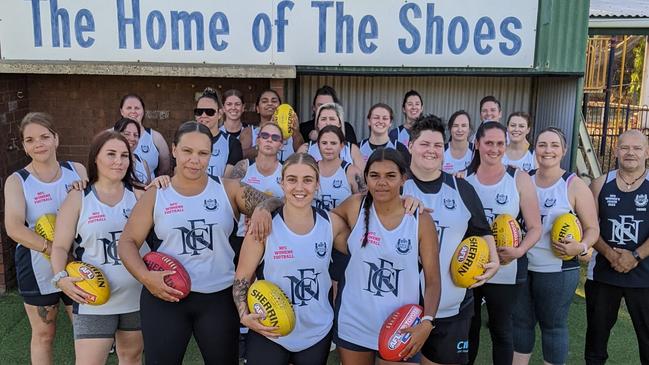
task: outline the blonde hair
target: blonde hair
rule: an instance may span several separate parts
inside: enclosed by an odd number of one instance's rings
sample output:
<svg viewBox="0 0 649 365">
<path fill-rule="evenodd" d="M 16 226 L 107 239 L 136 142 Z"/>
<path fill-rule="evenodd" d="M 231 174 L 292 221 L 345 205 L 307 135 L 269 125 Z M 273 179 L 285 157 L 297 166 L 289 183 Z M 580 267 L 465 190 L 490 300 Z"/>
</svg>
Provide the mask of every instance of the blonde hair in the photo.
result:
<svg viewBox="0 0 649 365">
<path fill-rule="evenodd" d="M 300 164 L 306 165 L 312 168 L 316 175 L 316 181 L 319 181 L 319 169 L 318 164 L 314 158 L 310 155 L 306 153 L 295 153 L 289 157 L 283 164 L 281 174 L 283 180 L 285 176 L 285 172 L 289 166 Z"/>
</svg>

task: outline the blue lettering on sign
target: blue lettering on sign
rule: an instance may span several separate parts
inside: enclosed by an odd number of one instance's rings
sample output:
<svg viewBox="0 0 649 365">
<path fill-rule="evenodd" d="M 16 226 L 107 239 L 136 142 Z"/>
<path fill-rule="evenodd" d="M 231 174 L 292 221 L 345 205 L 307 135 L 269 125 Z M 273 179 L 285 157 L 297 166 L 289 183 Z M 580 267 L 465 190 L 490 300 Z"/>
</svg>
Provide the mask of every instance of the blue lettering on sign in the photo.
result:
<svg viewBox="0 0 649 365">
<path fill-rule="evenodd" d="M 461 16 L 457 16 L 452 19 L 451 20 L 448 27 L 448 45 L 451 52 L 452 53 L 457 55 L 462 53 L 466 50 L 469 40 L 469 27 L 468 23 L 465 18 Z M 458 46 L 456 42 L 458 34 L 458 24 L 461 28 L 460 39 L 460 43 Z"/>
<path fill-rule="evenodd" d="M 155 50 L 161 49 L 164 45 L 166 41 L 166 22 L 163 15 L 160 11 L 155 10 L 150 13 L 147 18 L 146 27 L 146 31 L 147 41 L 150 47 Z M 157 35 L 154 29 L 154 27 L 157 28 Z"/>
<path fill-rule="evenodd" d="M 288 24 L 288 20 L 286 20 L 286 9 L 292 10 L 295 4 L 291 1 L 281 1 L 277 6 L 277 19 L 275 20 L 275 24 L 277 28 L 277 52 L 285 52 L 285 29 Z"/>
<path fill-rule="evenodd" d="M 258 52 L 265 52 L 269 49 L 271 42 L 272 35 L 271 30 L 271 21 L 269 16 L 264 13 L 259 13 L 255 18 L 253 22 L 252 28 L 252 32 L 253 44 L 255 48 Z M 263 41 L 261 40 L 263 36 Z M 263 35 L 260 33 L 263 32 Z"/>
<path fill-rule="evenodd" d="M 226 49 L 228 45 L 228 42 L 224 40 L 219 40 L 219 36 L 224 35 L 229 35 L 229 23 L 227 18 L 224 13 L 220 12 L 215 12 L 211 18 L 209 24 L 209 36 L 211 45 L 214 50 L 218 51 L 222 51 Z"/>
<path fill-rule="evenodd" d="M 333 7 L 333 1 L 311 1 L 311 7 L 318 8 L 318 17 L 319 21 L 318 32 L 318 53 L 326 53 L 326 30 L 327 8 Z"/>
<path fill-rule="evenodd" d="M 345 34 L 345 40 L 344 44 L 346 45 L 345 52 L 348 53 L 353 53 L 353 36 L 354 20 L 352 16 L 344 14 L 344 2 L 336 2 L 336 53 L 343 53 L 343 30 Z"/>
<path fill-rule="evenodd" d="M 64 8 L 59 8 L 57 0 L 50 0 L 50 22 L 52 42 L 52 47 L 59 48 L 57 47 L 71 48 L 71 31 L 70 14 L 68 10 Z M 74 33 L 77 44 L 82 48 L 89 48 L 94 44 L 95 40 L 94 38 L 85 34 L 86 33 L 95 31 L 94 17 L 88 9 L 82 8 L 74 16 Z M 34 47 L 42 47 L 43 43 L 42 34 L 41 9 L 39 0 L 31 0 L 32 17 L 34 42 Z"/>
<path fill-rule="evenodd" d="M 483 45 L 483 40 L 495 40 L 495 27 L 493 22 L 491 18 L 487 17 L 481 17 L 476 24 L 474 35 L 474 46 L 477 53 L 481 55 L 485 55 L 491 52 L 492 48 L 490 45 Z M 486 33 L 482 31 L 486 26 Z"/>
<path fill-rule="evenodd" d="M 440 16 L 436 16 L 434 10 L 436 6 L 432 3 L 427 4 L 426 29 L 426 54 L 433 54 L 433 40 L 435 45 L 435 54 L 442 54 L 443 50 L 443 39 L 444 19 Z M 435 27 L 434 30 L 434 38 L 433 35 L 433 27 Z"/>
<path fill-rule="evenodd" d="M 511 56 L 516 54 L 520 51 L 522 44 L 521 38 L 516 34 L 509 30 L 509 25 L 513 26 L 514 29 L 518 30 L 522 29 L 522 25 L 519 19 L 515 17 L 506 17 L 502 22 L 500 26 L 500 31 L 504 37 L 512 43 L 511 49 L 507 47 L 507 43 L 501 41 L 499 45 L 500 50 L 504 55 Z"/>
<path fill-rule="evenodd" d="M 196 11 L 191 13 L 184 11 L 171 11 L 171 26 L 172 48 L 174 50 L 180 50 L 179 39 L 179 33 L 180 23 L 183 23 L 183 28 L 184 50 L 192 50 L 192 24 L 194 24 L 196 29 L 196 36 L 197 50 L 204 50 L 204 25 L 202 13 Z"/>
<path fill-rule="evenodd" d="M 31 0 L 32 12 L 33 31 L 34 35 L 34 47 L 42 47 L 42 30 L 40 18 L 40 0 Z"/>
<path fill-rule="evenodd" d="M 367 42 L 373 39 L 378 39 L 379 34 L 378 29 L 378 24 L 375 18 L 371 15 L 367 15 L 362 17 L 359 23 L 358 41 L 361 52 L 367 54 L 371 54 L 377 49 L 377 45 L 373 42 Z"/>
<path fill-rule="evenodd" d="M 124 0 L 117 0 L 118 43 L 120 49 L 127 49 L 126 34 L 126 27 L 129 25 L 133 27 L 133 49 L 141 49 L 141 40 L 140 15 L 139 0 L 132 0 L 132 17 L 127 19 L 125 12 Z"/>
<path fill-rule="evenodd" d="M 409 3 L 401 7 L 399 14 L 399 19 L 400 23 L 403 27 L 410 35 L 412 39 L 412 44 L 409 48 L 407 45 L 407 40 L 404 38 L 398 38 L 398 46 L 401 52 L 405 54 L 411 54 L 417 51 L 420 45 L 421 41 L 420 33 L 416 27 L 409 21 L 408 16 L 408 11 L 412 10 L 414 18 L 419 19 L 422 15 L 421 10 L 417 4 L 413 3 Z"/>
</svg>

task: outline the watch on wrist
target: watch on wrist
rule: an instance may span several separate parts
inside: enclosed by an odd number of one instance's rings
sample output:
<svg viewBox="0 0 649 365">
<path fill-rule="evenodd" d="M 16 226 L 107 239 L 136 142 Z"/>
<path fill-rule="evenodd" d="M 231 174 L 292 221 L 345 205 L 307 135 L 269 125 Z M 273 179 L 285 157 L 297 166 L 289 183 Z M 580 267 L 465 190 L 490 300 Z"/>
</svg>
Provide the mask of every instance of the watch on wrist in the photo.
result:
<svg viewBox="0 0 649 365">
<path fill-rule="evenodd" d="M 58 283 L 62 278 L 67 277 L 69 276 L 67 272 L 68 271 L 63 270 L 55 274 L 51 280 L 51 283 L 54 287 L 59 288 Z"/>
<path fill-rule="evenodd" d="M 632 256 L 637 260 L 635 261 L 641 262 L 643 260 L 639 253 L 638 254 L 637 250 L 633 250 L 632 252 Z"/>
<path fill-rule="evenodd" d="M 421 317 L 421 322 L 426 321 L 430 321 L 431 324 L 433 328 L 435 327 L 434 320 L 433 316 L 428 315 Z"/>
<path fill-rule="evenodd" d="M 588 253 L 589 247 L 585 243 L 581 243 L 582 247 L 583 247 L 583 251 L 578 255 L 580 256 L 586 256 Z"/>
</svg>

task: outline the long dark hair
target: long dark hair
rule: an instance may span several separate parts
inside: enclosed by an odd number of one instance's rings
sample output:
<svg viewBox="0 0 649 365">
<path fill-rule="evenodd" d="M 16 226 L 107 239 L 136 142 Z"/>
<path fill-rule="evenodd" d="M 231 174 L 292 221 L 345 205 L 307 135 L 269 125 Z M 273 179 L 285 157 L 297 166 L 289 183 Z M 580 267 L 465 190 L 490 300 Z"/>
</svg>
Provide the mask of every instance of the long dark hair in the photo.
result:
<svg viewBox="0 0 649 365">
<path fill-rule="evenodd" d="M 223 109 L 223 105 L 220 97 L 217 90 L 214 89 L 210 87 L 206 87 L 199 98 L 198 98 L 197 102 L 203 98 L 207 98 L 213 100 L 217 105 L 218 110 L 222 110 Z"/>
<path fill-rule="evenodd" d="M 138 136 L 141 137 L 141 127 L 139 123 L 133 119 L 122 117 L 115 124 L 113 128 L 116 132 L 123 132 L 129 124 L 134 124 L 136 127 L 138 132 Z"/>
<path fill-rule="evenodd" d="M 364 177 L 367 182 L 370 166 L 376 162 L 387 161 L 392 161 L 398 168 L 401 175 L 404 176 L 408 174 L 408 167 L 401 153 L 394 149 L 390 148 L 381 148 L 376 149 L 370 156 L 367 161 L 364 171 Z M 368 241 L 369 217 L 369 210 L 373 202 L 373 198 L 370 191 L 368 190 L 363 202 L 362 208 L 364 212 L 364 222 L 365 232 L 363 236 L 362 247 L 366 246 Z"/>
<path fill-rule="evenodd" d="M 489 121 L 481 124 L 478 129 L 476 133 L 476 146 L 478 141 L 484 137 L 487 130 L 493 129 L 497 129 L 502 131 L 506 139 L 507 134 L 507 130 L 505 126 L 498 122 L 493 121 Z M 481 163 L 480 158 L 479 151 L 475 151 L 471 162 L 468 167 L 468 171 L 472 172 L 476 172 Z"/>
<path fill-rule="evenodd" d="M 180 125 L 177 130 L 174 136 L 173 140 L 173 144 L 177 146 L 181 137 L 185 134 L 193 132 L 198 132 L 203 134 L 207 136 L 212 141 L 212 135 L 208 127 L 202 124 L 195 121 L 187 121 Z M 211 142 L 210 145 L 210 153 L 213 147 Z"/>
<path fill-rule="evenodd" d="M 339 138 L 340 142 L 340 143 L 344 145 L 345 141 L 345 137 L 343 131 L 337 126 L 332 125 L 328 125 L 324 127 L 319 131 L 317 139 L 317 143 L 319 144 L 320 140 L 325 133 L 333 133 Z"/>
<path fill-rule="evenodd" d="M 255 106 L 259 106 L 259 104 L 261 100 L 262 95 L 268 92 L 271 93 L 275 94 L 275 95 L 278 99 L 280 105 L 282 102 L 282 100 L 278 92 L 272 89 L 266 89 L 259 93 L 256 100 Z"/>
<path fill-rule="evenodd" d="M 133 161 L 133 157 L 129 147 L 128 140 L 118 132 L 111 130 L 106 130 L 96 134 L 90 145 L 90 148 L 87 165 L 88 169 L 87 171 L 88 175 L 88 186 L 89 186 L 97 182 L 98 178 L 98 170 L 96 162 L 96 159 L 102 147 L 110 140 L 116 139 L 124 143 L 128 152 L 128 156 L 129 164 L 126 173 L 122 179 L 122 182 L 127 186 L 143 187 L 140 183 L 136 183 L 137 180 L 134 175 Z"/>
</svg>

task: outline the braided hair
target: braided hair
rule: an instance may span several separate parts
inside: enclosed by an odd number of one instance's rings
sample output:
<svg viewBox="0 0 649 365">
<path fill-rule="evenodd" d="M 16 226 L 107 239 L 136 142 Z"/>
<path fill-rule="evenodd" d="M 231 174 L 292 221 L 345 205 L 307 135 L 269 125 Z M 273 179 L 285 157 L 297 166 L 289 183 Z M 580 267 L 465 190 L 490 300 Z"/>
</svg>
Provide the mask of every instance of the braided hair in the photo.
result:
<svg viewBox="0 0 649 365">
<path fill-rule="evenodd" d="M 394 149 L 390 148 L 376 148 L 370 156 L 366 164 L 364 171 L 364 175 L 366 182 L 368 177 L 370 166 L 376 162 L 387 161 L 393 162 L 398 168 L 401 175 L 404 176 L 408 173 L 408 167 L 401 153 Z M 373 198 L 369 189 L 363 201 L 362 207 L 364 214 L 364 221 L 365 233 L 363 236 L 362 247 L 366 246 L 368 241 L 369 219 L 369 211 L 373 202 Z"/>
</svg>

